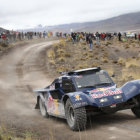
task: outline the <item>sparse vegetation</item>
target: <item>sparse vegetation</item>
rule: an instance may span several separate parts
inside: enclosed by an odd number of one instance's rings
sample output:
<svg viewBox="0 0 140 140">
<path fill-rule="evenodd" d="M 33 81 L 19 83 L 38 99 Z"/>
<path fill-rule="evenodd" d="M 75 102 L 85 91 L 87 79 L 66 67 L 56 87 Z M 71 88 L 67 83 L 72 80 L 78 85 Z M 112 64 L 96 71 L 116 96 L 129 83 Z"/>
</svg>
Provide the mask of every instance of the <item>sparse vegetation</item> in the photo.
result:
<svg viewBox="0 0 140 140">
<path fill-rule="evenodd" d="M 65 39 L 61 39 L 59 43 L 55 44 L 48 50 L 48 54 L 47 55 L 49 59 L 49 66 L 52 70 L 55 69 L 54 73 L 57 74 L 57 72 L 67 71 L 71 70 L 100 66 L 104 69 L 106 69 L 110 74 L 115 73 L 116 77 L 116 78 L 113 79 L 120 85 L 121 85 L 131 79 L 136 79 L 140 78 L 140 76 L 138 73 L 137 69 L 140 68 L 140 64 L 139 62 L 140 58 L 139 53 L 140 49 L 140 45 L 139 42 L 132 40 L 131 39 L 123 42 L 120 42 L 116 39 L 109 41 L 102 41 L 100 42 L 100 46 L 98 46 L 94 43 L 92 52 L 90 51 L 88 46 L 85 41 L 76 43 L 74 45 L 70 40 L 68 41 L 63 40 Z M 138 50 L 133 49 L 138 47 Z"/>
<path fill-rule="evenodd" d="M 0 46 L 3 47 L 8 47 L 8 44 L 4 43 L 0 43 Z"/>
<path fill-rule="evenodd" d="M 20 136 L 17 136 L 16 131 L 14 130 L 9 130 L 3 126 L 0 126 L 0 140 L 38 140 L 37 135 L 32 132 L 28 131 L 24 131 L 26 132 L 20 134 Z"/>
</svg>

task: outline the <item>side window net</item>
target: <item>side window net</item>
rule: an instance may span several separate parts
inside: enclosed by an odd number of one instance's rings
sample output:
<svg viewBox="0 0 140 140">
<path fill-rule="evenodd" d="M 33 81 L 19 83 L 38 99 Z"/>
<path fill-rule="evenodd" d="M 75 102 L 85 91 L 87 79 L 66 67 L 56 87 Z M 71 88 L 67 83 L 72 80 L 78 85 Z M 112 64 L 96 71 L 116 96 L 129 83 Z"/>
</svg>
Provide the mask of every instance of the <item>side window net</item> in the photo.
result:
<svg viewBox="0 0 140 140">
<path fill-rule="evenodd" d="M 74 92 L 75 92 L 75 89 L 73 84 L 71 80 L 63 80 L 62 83 L 62 87 L 65 93 Z"/>
</svg>

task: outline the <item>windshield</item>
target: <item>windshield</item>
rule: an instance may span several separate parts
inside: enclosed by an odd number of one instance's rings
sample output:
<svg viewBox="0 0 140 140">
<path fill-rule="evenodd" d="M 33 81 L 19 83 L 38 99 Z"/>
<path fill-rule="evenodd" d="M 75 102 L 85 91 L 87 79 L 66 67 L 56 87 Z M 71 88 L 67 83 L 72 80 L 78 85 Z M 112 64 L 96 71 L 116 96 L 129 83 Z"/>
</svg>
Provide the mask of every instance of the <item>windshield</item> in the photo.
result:
<svg viewBox="0 0 140 140">
<path fill-rule="evenodd" d="M 78 88 L 90 88 L 102 85 L 109 85 L 113 84 L 113 82 L 111 78 L 104 72 L 91 72 L 89 73 L 83 73 L 77 76 L 75 76 L 75 81 Z"/>
</svg>

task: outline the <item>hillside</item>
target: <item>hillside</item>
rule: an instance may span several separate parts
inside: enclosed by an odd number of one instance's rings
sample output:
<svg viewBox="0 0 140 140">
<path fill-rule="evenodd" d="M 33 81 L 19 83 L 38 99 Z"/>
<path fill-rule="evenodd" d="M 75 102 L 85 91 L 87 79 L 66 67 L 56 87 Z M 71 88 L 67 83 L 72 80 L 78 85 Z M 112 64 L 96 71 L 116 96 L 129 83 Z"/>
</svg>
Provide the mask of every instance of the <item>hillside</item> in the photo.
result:
<svg viewBox="0 0 140 140">
<path fill-rule="evenodd" d="M 67 31 L 71 31 L 69 30 L 73 29 L 73 31 L 80 31 L 93 32 L 98 31 L 102 32 L 103 31 L 107 32 L 108 31 L 112 32 L 127 31 L 135 30 L 140 31 L 140 12 L 136 12 L 138 13 L 131 13 L 123 15 L 122 15 L 115 17 L 100 21 L 94 22 L 77 23 L 70 24 L 66 25 L 61 25 L 51 28 L 55 31 L 62 31 L 60 30 Z"/>
<path fill-rule="evenodd" d="M 53 26 L 40 26 L 40 25 L 34 28 L 26 30 L 27 31 L 31 30 L 36 31 L 45 31 L 62 32 L 70 32 L 72 31 L 77 32 L 75 31 L 92 32 L 98 31 L 101 32 L 111 32 L 128 31 L 134 31 L 139 32 L 140 30 L 140 12 L 135 12 L 137 13 L 132 13 L 126 14 L 111 18 L 104 20 L 93 22 L 74 23 L 69 24 L 65 24 Z"/>
</svg>

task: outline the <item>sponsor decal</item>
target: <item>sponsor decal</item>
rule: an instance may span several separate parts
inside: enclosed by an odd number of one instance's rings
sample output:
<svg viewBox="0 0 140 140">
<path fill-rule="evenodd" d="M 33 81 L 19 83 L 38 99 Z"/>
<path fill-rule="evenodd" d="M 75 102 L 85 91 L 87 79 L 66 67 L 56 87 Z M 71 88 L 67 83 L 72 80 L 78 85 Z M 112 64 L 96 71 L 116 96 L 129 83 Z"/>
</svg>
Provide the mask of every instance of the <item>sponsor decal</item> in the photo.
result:
<svg viewBox="0 0 140 140">
<path fill-rule="evenodd" d="M 109 90 L 106 91 L 102 93 L 98 94 L 91 94 L 89 95 L 93 98 L 100 98 L 108 96 L 113 95 L 121 94 L 122 92 L 122 90 L 121 89 L 117 89 L 113 91 Z"/>
<path fill-rule="evenodd" d="M 48 109 L 49 108 L 53 106 L 53 100 L 52 96 L 49 95 L 47 105 Z"/>
<path fill-rule="evenodd" d="M 53 98 L 54 104 L 54 114 L 58 115 L 59 114 L 58 107 L 58 100 L 54 99 Z"/>
<path fill-rule="evenodd" d="M 86 102 L 79 102 L 81 103 L 76 103 L 74 104 L 74 108 L 82 106 L 85 106 L 89 104 Z"/>
<path fill-rule="evenodd" d="M 75 101 L 81 101 L 83 99 L 79 96 L 81 95 L 75 95 L 74 98 L 75 96 Z"/>
<path fill-rule="evenodd" d="M 54 90 L 55 89 L 55 85 L 54 84 L 50 86 L 50 90 Z"/>
<path fill-rule="evenodd" d="M 52 98 L 51 94 L 48 98 L 47 107 L 47 111 L 50 112 L 54 114 L 59 114 L 58 105 L 58 100 Z"/>
</svg>

